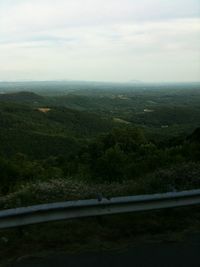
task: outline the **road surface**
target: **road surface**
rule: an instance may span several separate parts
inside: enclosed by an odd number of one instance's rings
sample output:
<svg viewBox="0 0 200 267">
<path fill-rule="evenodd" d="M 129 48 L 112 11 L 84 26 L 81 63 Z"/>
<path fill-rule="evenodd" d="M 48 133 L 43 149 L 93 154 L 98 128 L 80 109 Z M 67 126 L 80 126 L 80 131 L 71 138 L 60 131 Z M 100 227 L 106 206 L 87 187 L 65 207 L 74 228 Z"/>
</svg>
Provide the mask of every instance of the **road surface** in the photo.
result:
<svg viewBox="0 0 200 267">
<path fill-rule="evenodd" d="M 86 253 L 78 254 L 63 254 L 50 255 L 44 258 L 34 257 L 19 260 L 11 265 L 9 266 L 16 267 L 152 267 L 200 267 L 200 234 L 191 236 L 182 242 L 173 242 L 157 243 L 141 244 L 137 246 L 130 247 L 126 249 L 119 251 L 90 252 Z"/>
</svg>

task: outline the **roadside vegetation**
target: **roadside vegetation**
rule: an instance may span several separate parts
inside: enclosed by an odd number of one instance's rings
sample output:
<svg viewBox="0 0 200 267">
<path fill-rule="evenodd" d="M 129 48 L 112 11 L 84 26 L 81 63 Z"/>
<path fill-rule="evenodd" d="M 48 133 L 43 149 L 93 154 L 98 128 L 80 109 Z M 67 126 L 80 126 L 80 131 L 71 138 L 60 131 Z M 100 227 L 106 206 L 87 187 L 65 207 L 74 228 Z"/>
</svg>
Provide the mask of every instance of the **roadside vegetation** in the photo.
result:
<svg viewBox="0 0 200 267">
<path fill-rule="evenodd" d="M 119 87 L 107 90 L 98 88 L 66 92 L 62 87 L 63 95 L 51 87 L 48 95 L 47 85 L 40 95 L 30 92 L 13 93 L 0 95 L 0 210 L 37 204 L 80 199 L 97 198 L 98 194 L 108 198 L 119 196 L 158 193 L 194 189 L 200 187 L 200 112 L 199 105 L 200 97 L 198 85 L 194 84 L 192 89 L 178 86 L 174 89 L 164 88 L 149 88 L 149 91 L 139 88 L 133 92 L 129 86 L 124 92 Z M 176 210 L 134 215 L 126 215 L 106 216 L 101 219 L 94 218 L 26 227 L 14 230 L 0 231 L 0 257 L 5 259 L 11 251 L 15 251 L 13 257 L 18 257 L 27 253 L 39 253 L 40 251 L 60 249 L 74 251 L 93 248 L 99 250 L 100 243 L 103 248 L 113 248 L 116 242 L 123 245 L 138 239 L 153 239 L 159 236 L 159 240 L 170 238 L 177 240 L 180 233 L 186 232 L 190 229 L 197 232 L 200 228 L 200 216 L 198 208 L 185 208 Z M 21 247 L 17 248 L 20 241 Z"/>
<path fill-rule="evenodd" d="M 108 90 L 100 89 L 76 90 L 65 95 L 47 96 L 43 90 L 43 95 L 39 95 L 32 92 L 18 92 L 0 95 L 0 198 L 0 206 L 4 209 L 4 199 L 13 198 L 13 207 L 20 203 L 20 205 L 26 205 L 43 202 L 42 198 L 46 193 L 37 194 L 37 199 L 31 192 L 32 188 L 51 188 L 52 193 L 45 197 L 45 201 L 56 201 L 72 199 L 72 194 L 75 199 L 91 197 L 98 193 L 112 196 L 117 195 L 136 194 L 183 190 L 199 187 L 200 167 L 200 151 L 199 104 L 200 96 L 196 83 L 191 89 L 187 88 L 182 89 L 178 86 L 174 89 L 158 88 L 146 90 L 139 88 L 132 91 L 129 87 L 122 90 L 116 88 Z M 57 193 L 56 184 L 61 183 L 62 193 Z M 20 200 L 21 195 L 26 196 L 26 201 Z M 128 124 L 120 123 L 123 119 L 130 122 Z M 68 104 L 73 104 L 75 108 L 71 109 Z M 14 202 L 14 196 L 18 196 L 18 200 Z M 76 192 L 71 194 L 69 187 Z M 122 118 L 116 121 L 115 116 Z"/>
</svg>

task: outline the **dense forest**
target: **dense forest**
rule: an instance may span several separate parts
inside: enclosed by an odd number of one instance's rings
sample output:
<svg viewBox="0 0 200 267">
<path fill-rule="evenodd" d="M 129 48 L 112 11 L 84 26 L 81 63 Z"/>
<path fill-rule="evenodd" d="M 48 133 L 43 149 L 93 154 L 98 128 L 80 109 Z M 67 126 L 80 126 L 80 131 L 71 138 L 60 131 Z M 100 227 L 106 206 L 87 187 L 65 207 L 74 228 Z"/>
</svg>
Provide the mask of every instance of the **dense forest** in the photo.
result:
<svg viewBox="0 0 200 267">
<path fill-rule="evenodd" d="M 35 88 L 36 84 L 15 84 L 17 89 L 13 89 L 14 85 L 1 84 L 0 89 L 0 186 L 0 193 L 2 197 L 21 190 L 22 187 L 37 183 L 46 183 L 61 179 L 65 181 L 74 181 L 87 184 L 110 184 L 117 183 L 122 189 L 124 183 L 130 184 L 134 193 L 143 193 L 173 191 L 199 187 L 200 181 L 200 92 L 199 84 L 158 86 L 149 85 L 135 87 L 130 85 L 124 88 L 114 85 L 90 85 L 84 89 L 75 84 L 63 84 L 59 85 L 54 83 L 49 86 L 49 95 L 47 90 L 48 85 Z"/>
</svg>

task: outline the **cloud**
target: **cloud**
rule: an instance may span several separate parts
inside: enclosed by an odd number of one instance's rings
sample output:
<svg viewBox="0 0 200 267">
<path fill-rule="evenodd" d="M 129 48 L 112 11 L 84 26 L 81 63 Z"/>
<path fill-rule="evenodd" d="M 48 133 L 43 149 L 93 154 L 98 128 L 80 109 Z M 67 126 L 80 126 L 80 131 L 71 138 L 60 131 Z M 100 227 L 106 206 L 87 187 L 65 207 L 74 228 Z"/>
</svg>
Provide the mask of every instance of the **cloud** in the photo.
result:
<svg viewBox="0 0 200 267">
<path fill-rule="evenodd" d="M 10 1 L 6 0 L 1 0 L 0 11 L 0 29 L 5 35 L 11 33 L 18 33 L 26 31 L 33 32 L 62 27 L 98 26 L 101 25 L 103 26 L 118 23 L 116 24 L 138 21 L 163 20 L 168 19 L 185 18 L 198 17 L 200 10 L 200 5 L 198 0 L 176 0 L 172 1 L 162 0 L 164 1 L 156 0 L 83 0 L 59 0 L 55 1 L 51 0 L 24 0 L 18 1 L 14 0 Z"/>
<path fill-rule="evenodd" d="M 190 80 L 197 79 L 200 67 L 199 58 L 200 33 L 199 4 L 198 0 L 177 0 L 171 1 L 147 0 L 58 0 L 0 0 L 0 79 L 9 79 L 25 75 L 34 79 L 42 78 L 46 79 L 50 78 L 97 79 L 114 79 L 123 80 L 135 78 L 144 79 L 159 79 L 165 75 L 168 79 L 182 78 L 184 73 L 184 78 Z"/>
</svg>

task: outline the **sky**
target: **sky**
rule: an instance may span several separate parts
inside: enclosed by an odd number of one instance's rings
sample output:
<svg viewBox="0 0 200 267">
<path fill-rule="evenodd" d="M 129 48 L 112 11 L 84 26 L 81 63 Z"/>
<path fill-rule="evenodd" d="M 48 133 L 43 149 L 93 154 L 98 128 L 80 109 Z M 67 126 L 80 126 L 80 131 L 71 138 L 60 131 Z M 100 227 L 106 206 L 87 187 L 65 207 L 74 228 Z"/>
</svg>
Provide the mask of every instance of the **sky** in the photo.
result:
<svg viewBox="0 0 200 267">
<path fill-rule="evenodd" d="M 0 81 L 27 80 L 80 80 L 126 82 L 133 81 L 156 82 L 181 82 L 200 81 L 200 0 L 55 0 L 0 0 Z"/>
</svg>

